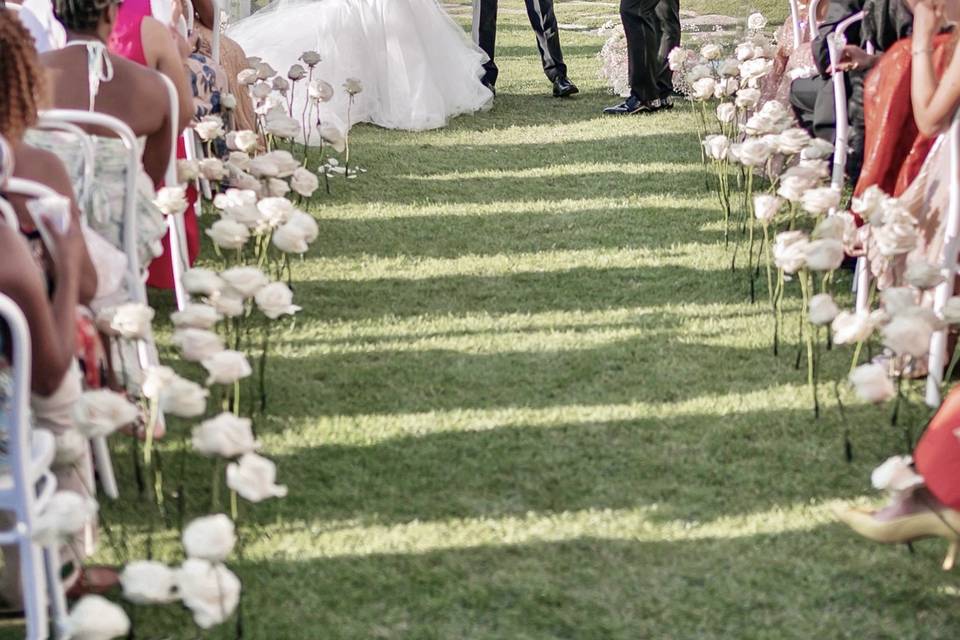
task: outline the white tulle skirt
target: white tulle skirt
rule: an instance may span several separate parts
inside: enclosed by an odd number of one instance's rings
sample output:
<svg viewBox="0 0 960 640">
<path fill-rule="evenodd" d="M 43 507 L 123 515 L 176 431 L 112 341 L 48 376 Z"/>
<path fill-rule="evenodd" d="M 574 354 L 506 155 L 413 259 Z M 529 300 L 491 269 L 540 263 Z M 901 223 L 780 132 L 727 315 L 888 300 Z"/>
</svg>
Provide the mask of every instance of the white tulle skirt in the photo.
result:
<svg viewBox="0 0 960 640">
<path fill-rule="evenodd" d="M 328 81 L 335 89 L 335 98 L 321 106 L 320 118 L 323 125 L 343 129 L 358 122 L 368 122 L 387 128 L 411 130 L 426 130 L 445 126 L 450 118 L 488 108 L 492 102 L 492 93 L 481 82 L 486 55 L 468 39 L 467 35 L 434 0 L 278 0 L 265 8 L 231 27 L 227 34 L 240 44 L 248 56 L 258 56 L 270 64 L 282 75 L 307 51 L 318 51 L 324 60 L 314 69 L 314 78 Z M 348 109 L 348 96 L 342 86 L 347 77 L 362 80 L 363 88 Z M 299 116 L 306 102 L 306 82 L 299 82 L 296 87 L 294 116 Z"/>
</svg>

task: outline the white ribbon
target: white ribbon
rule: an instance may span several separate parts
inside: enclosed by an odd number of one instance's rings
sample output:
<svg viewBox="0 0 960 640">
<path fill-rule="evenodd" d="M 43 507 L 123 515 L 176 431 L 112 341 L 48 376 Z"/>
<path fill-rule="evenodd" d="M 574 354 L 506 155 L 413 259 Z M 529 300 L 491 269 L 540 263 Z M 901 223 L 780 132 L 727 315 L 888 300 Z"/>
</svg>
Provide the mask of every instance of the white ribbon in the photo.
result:
<svg viewBox="0 0 960 640">
<path fill-rule="evenodd" d="M 114 76 L 114 69 L 108 53 L 106 44 L 97 40 L 74 40 L 67 43 L 67 46 L 85 46 L 87 51 L 88 65 L 89 111 L 94 111 L 96 98 L 98 94 L 101 82 L 110 82 Z"/>
</svg>

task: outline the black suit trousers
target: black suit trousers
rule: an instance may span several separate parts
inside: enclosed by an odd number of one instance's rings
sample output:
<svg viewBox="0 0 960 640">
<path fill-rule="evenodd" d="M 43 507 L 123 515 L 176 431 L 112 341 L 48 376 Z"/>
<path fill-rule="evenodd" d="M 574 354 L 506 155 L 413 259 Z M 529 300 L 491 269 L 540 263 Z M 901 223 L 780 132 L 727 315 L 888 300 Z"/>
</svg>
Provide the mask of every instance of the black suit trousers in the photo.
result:
<svg viewBox="0 0 960 640">
<path fill-rule="evenodd" d="M 661 97 L 661 91 L 658 85 L 658 79 L 662 73 L 662 60 L 659 55 L 661 44 L 661 34 L 657 10 L 660 0 L 621 0 L 620 12 L 627 42 L 628 56 L 629 81 L 633 95 L 643 101 L 650 101 Z"/>
<path fill-rule="evenodd" d="M 567 74 L 567 68 L 563 60 L 559 35 L 559 29 L 555 13 L 553 0 L 525 0 L 529 20 L 534 31 L 545 74 L 551 80 Z M 486 65 L 484 81 L 492 85 L 496 83 L 498 75 L 498 69 L 495 63 L 496 33 L 498 0 L 474 0 L 473 29 L 474 41 L 486 52 L 490 59 Z"/>
</svg>

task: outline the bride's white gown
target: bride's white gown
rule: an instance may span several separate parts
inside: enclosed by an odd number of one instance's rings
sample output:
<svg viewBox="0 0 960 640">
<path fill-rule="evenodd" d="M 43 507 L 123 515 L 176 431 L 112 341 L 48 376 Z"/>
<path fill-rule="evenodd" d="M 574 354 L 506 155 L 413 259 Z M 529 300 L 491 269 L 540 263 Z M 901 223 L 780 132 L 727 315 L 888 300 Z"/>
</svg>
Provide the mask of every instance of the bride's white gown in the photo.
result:
<svg viewBox="0 0 960 640">
<path fill-rule="evenodd" d="M 488 108 L 492 101 L 492 93 L 480 81 L 486 56 L 435 0 L 275 0 L 272 4 L 232 26 L 227 34 L 240 44 L 248 56 L 259 56 L 284 75 L 305 51 L 318 51 L 324 60 L 314 70 L 314 78 L 328 81 L 335 89 L 335 98 L 321 106 L 322 125 L 342 128 L 346 121 L 348 97 L 342 85 L 346 78 L 360 78 L 364 88 L 350 108 L 350 123 L 370 122 L 383 127 L 412 130 L 426 130 L 445 126 L 450 118 Z M 306 82 L 297 84 L 295 116 L 301 113 L 306 97 Z"/>
</svg>

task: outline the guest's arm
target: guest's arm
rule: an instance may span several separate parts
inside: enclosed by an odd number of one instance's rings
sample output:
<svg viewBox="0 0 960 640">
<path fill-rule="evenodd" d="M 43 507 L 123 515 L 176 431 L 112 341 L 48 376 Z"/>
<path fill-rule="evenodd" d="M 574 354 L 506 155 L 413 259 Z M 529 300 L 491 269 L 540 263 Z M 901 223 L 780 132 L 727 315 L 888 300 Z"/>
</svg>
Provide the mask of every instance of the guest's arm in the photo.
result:
<svg viewBox="0 0 960 640">
<path fill-rule="evenodd" d="M 952 119 L 960 104 L 960 45 L 955 49 L 951 60 L 941 80 L 937 80 L 933 59 L 933 38 L 941 29 L 943 20 L 939 10 L 932 3 L 920 2 L 914 9 L 915 18 L 912 51 L 913 55 L 911 85 L 911 97 L 915 120 L 919 130 L 925 137 L 934 137 L 949 128 Z"/>
<path fill-rule="evenodd" d="M 144 19 L 142 26 L 142 32 L 145 55 L 149 66 L 166 76 L 173 82 L 178 94 L 179 112 L 178 132 L 188 127 L 194 113 L 193 93 L 186 72 L 184 64 L 185 55 L 178 48 L 178 44 L 169 28 L 155 19 L 149 17 Z"/>
</svg>

